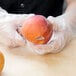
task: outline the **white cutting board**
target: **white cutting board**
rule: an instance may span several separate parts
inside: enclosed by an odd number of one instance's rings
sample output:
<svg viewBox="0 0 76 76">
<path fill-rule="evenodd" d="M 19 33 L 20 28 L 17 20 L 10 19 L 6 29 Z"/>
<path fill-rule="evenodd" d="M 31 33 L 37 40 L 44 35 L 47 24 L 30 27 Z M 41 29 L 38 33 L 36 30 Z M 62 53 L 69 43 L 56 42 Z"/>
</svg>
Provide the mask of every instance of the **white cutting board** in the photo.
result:
<svg viewBox="0 0 76 76">
<path fill-rule="evenodd" d="M 62 52 L 55 54 L 51 54 L 43 56 L 40 56 L 27 52 L 32 49 L 28 49 L 27 46 L 23 47 L 16 48 L 12 49 L 9 49 L 5 47 L 4 48 L 1 44 L 0 46 L 0 50 L 4 53 L 5 59 L 5 65 L 3 71 L 0 76 L 76 76 L 76 39 L 73 40 L 64 48 Z"/>
</svg>

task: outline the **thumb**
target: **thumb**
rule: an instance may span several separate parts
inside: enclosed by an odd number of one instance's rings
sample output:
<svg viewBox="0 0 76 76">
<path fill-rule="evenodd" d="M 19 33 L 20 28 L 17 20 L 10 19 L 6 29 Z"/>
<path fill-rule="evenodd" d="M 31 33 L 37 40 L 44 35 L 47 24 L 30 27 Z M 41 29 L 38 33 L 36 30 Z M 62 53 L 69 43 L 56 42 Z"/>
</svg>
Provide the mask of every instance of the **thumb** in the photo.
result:
<svg viewBox="0 0 76 76">
<path fill-rule="evenodd" d="M 25 45 L 25 41 L 22 36 L 18 33 L 17 28 L 11 28 L 10 31 L 11 32 L 7 34 L 9 34 L 9 38 L 7 39 L 10 39 L 10 45 L 8 46 L 13 47 L 21 46 Z"/>
<path fill-rule="evenodd" d="M 59 32 L 60 27 L 59 29 L 60 20 L 55 17 L 49 16 L 47 19 L 47 20 L 49 23 L 50 24 L 54 25 L 53 26 L 53 30 L 57 32 L 58 30 Z"/>
</svg>

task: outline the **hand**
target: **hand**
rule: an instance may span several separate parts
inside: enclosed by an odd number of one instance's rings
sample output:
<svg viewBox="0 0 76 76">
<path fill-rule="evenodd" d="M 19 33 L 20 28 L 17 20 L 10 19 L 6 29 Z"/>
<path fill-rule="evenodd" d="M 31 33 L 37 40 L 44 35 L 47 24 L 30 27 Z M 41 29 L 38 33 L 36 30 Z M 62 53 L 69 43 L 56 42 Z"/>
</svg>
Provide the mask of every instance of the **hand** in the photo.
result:
<svg viewBox="0 0 76 76">
<path fill-rule="evenodd" d="M 10 14 L 6 12 L 6 11 L 1 8 L 0 9 L 0 43 L 1 43 L 9 47 L 23 46 L 25 44 L 25 40 L 23 39 L 19 33 L 18 33 L 21 26 L 21 25 L 26 18 L 32 15 L 35 15 L 33 14 L 16 14 L 18 15 L 14 14 Z"/>
<path fill-rule="evenodd" d="M 31 43 L 27 43 L 31 46 L 29 47 L 32 47 L 33 51 L 38 54 L 43 54 L 52 53 L 56 53 L 61 51 L 64 47 L 72 38 L 72 30 L 69 23 L 68 22 L 65 18 L 65 15 L 60 15 L 62 16 L 55 17 L 49 16 L 47 19 L 49 22 L 50 23 L 53 25 L 53 32 L 52 39 L 51 37 L 47 44 L 37 45 Z"/>
</svg>

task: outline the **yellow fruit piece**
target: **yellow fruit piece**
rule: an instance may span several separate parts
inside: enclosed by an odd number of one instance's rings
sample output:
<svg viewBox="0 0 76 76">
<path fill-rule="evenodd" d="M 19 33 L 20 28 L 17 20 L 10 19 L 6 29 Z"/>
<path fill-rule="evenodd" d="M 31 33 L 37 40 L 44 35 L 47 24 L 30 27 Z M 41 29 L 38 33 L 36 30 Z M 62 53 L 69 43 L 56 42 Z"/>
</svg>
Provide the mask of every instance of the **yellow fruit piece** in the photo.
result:
<svg viewBox="0 0 76 76">
<path fill-rule="evenodd" d="M 4 66 L 4 56 L 0 51 L 0 72 L 1 72 Z"/>
</svg>

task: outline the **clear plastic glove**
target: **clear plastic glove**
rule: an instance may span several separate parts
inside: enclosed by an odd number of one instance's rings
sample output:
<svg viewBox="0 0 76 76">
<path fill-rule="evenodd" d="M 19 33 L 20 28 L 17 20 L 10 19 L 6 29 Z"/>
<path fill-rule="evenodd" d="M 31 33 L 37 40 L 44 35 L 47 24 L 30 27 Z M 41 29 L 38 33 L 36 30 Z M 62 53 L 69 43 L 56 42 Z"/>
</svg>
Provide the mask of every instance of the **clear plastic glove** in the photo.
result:
<svg viewBox="0 0 76 76">
<path fill-rule="evenodd" d="M 65 19 L 65 15 L 60 15 L 62 16 L 55 17 L 49 16 L 47 19 L 49 22 L 50 23 L 53 25 L 53 32 L 52 36 L 48 42 L 47 44 L 37 45 L 31 43 L 27 43 L 31 46 L 29 47 L 32 47 L 33 51 L 34 52 L 38 54 L 43 54 L 52 53 L 56 53 L 61 51 L 67 43 L 71 40 L 73 36 L 72 37 L 73 33 L 72 35 L 72 30 L 69 23 L 68 24 L 68 20 Z"/>
<path fill-rule="evenodd" d="M 0 8 L 0 43 L 1 43 L 9 47 L 23 46 L 25 43 L 25 41 L 24 40 L 18 32 L 19 32 L 19 27 L 20 29 L 21 25 L 25 19 L 28 19 L 26 18 L 35 14 L 11 14 L 7 13 L 4 9 Z"/>
</svg>

